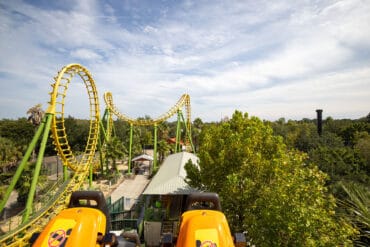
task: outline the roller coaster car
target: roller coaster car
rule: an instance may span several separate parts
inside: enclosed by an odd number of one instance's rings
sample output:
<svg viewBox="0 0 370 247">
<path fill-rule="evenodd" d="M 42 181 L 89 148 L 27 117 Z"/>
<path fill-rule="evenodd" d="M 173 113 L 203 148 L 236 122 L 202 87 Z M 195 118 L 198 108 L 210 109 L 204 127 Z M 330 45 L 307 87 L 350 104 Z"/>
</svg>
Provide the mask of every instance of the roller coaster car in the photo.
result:
<svg viewBox="0 0 370 247">
<path fill-rule="evenodd" d="M 192 246 L 197 247 L 217 247 L 246 246 L 245 241 L 235 241 L 231 234 L 228 223 L 225 216 L 221 211 L 220 201 L 218 195 L 214 193 L 196 193 L 188 196 L 186 210 L 182 215 L 181 220 L 178 238 L 177 237 L 176 247 L 188 247 Z"/>
<path fill-rule="evenodd" d="M 32 237 L 30 242 L 32 246 L 41 247 L 69 247 L 82 246 L 87 247 L 110 246 L 118 246 L 116 235 L 109 233 L 110 227 L 110 221 L 108 208 L 105 201 L 103 193 L 99 191 L 77 191 L 72 193 L 68 208 L 62 211 L 49 222 L 41 233 L 35 234 Z"/>
</svg>

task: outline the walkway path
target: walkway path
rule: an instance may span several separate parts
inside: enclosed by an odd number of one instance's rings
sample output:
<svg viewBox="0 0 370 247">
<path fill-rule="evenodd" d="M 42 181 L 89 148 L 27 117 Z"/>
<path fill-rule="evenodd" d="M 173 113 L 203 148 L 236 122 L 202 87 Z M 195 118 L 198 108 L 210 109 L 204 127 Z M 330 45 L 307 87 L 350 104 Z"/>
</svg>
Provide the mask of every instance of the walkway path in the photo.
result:
<svg viewBox="0 0 370 247">
<path fill-rule="evenodd" d="M 149 180 L 147 175 L 136 175 L 134 179 L 130 179 L 128 178 L 123 181 L 111 194 L 111 202 L 113 203 L 118 200 L 122 197 L 133 199 L 132 204 L 139 197 L 146 187 L 150 180 Z"/>
</svg>

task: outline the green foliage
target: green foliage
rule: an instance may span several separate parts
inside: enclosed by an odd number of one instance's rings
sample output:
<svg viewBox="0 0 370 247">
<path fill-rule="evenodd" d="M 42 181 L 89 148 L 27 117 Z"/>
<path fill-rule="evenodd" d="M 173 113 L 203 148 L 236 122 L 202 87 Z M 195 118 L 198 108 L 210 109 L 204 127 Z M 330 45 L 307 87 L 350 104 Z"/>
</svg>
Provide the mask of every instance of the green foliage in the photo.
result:
<svg viewBox="0 0 370 247">
<path fill-rule="evenodd" d="M 0 201 L 2 201 L 8 186 L 9 185 L 0 185 Z"/>
<path fill-rule="evenodd" d="M 17 190 L 18 194 L 17 202 L 21 205 L 25 205 L 30 189 L 32 181 L 34 171 L 36 163 L 34 162 L 29 162 L 25 167 L 19 179 L 16 184 L 15 189 Z M 46 180 L 46 176 L 41 174 L 40 175 L 38 181 L 38 185 L 42 185 Z"/>
<path fill-rule="evenodd" d="M 141 137 L 139 129 L 135 126 L 133 126 L 132 146 L 132 152 L 133 156 L 138 155 L 142 153 L 142 142 L 140 139 Z M 123 145 L 128 149 L 129 148 L 130 138 L 130 125 L 121 121 L 121 125 L 119 125 L 122 129 L 119 130 L 120 136 L 117 135 L 116 137 L 121 140 L 123 141 Z M 119 127 L 116 128 L 117 132 Z"/>
<path fill-rule="evenodd" d="M 10 140 L 6 138 L 2 137 L 0 137 L 0 168 L 2 172 L 3 173 L 4 173 L 13 168 L 17 165 L 17 163 L 22 156 L 22 151 L 21 153 L 20 147 L 15 146 L 15 144 Z"/>
<path fill-rule="evenodd" d="M 351 146 L 352 146 L 355 144 L 356 136 L 359 132 L 365 132 L 369 133 L 370 131 L 370 124 L 365 122 L 354 122 L 348 127 L 343 130 L 340 135 L 343 139 L 345 144 Z"/>
<path fill-rule="evenodd" d="M 89 121 L 87 120 L 79 120 L 74 118 L 70 116 L 68 116 L 65 120 L 64 125 L 65 125 L 68 141 L 69 144 L 74 152 L 83 152 L 85 148 L 87 141 L 89 133 Z"/>
<path fill-rule="evenodd" d="M 166 141 L 169 137 L 170 126 L 169 126 L 168 122 L 165 121 L 165 122 L 160 123 L 158 126 L 158 138 L 159 140 L 163 140 Z"/>
<path fill-rule="evenodd" d="M 154 130 L 153 126 L 139 126 L 135 127 L 137 128 L 140 138 L 139 139 L 140 146 L 143 147 L 146 145 L 152 145 L 154 137 L 153 136 Z M 148 116 L 143 117 L 145 118 L 137 118 L 139 119 L 146 120 L 150 120 L 152 119 Z"/>
<path fill-rule="evenodd" d="M 144 220 L 145 219 L 146 221 L 150 221 L 161 222 L 162 220 L 162 218 L 163 214 L 161 210 L 157 208 L 150 207 L 145 210 Z"/>
<path fill-rule="evenodd" d="M 294 150 L 288 150 L 281 137 L 274 135 L 272 129 L 256 117 L 248 118 L 247 114 L 236 111 L 231 120 L 217 124 L 209 125 L 202 130 L 199 155 L 199 169 L 195 164 L 188 163 L 185 167 L 188 173 L 187 181 L 191 186 L 219 193 L 225 213 L 233 230 L 238 231 L 246 230 L 256 246 L 327 246 L 350 245 L 350 238 L 355 234 L 355 230 L 343 219 L 338 218 L 335 212 L 335 199 L 327 193 L 325 185 L 326 175 L 315 166 L 307 164 L 306 155 Z"/>
<path fill-rule="evenodd" d="M 111 160 L 112 161 L 112 165 L 114 169 L 117 173 L 119 172 L 116 164 L 116 160 L 118 159 L 122 159 L 127 153 L 127 151 L 122 142 L 117 138 L 116 137 L 112 137 L 106 144 L 106 158 Z"/>
<path fill-rule="evenodd" d="M 193 143 L 196 153 L 199 149 L 199 144 L 200 146 L 199 139 L 200 136 L 201 130 L 204 125 L 201 119 L 200 118 L 196 118 L 193 122 L 192 127 L 192 133 Z"/>
<path fill-rule="evenodd" d="M 309 150 L 318 146 L 319 138 L 315 124 L 312 122 L 307 120 L 298 122 L 289 120 L 287 123 L 281 119 L 276 122 L 271 124 L 272 128 L 274 129 L 274 133 L 277 135 L 283 136 L 285 142 L 289 148 L 294 148 L 306 152 Z"/>
<path fill-rule="evenodd" d="M 355 225 L 359 228 L 360 232 L 359 238 L 355 240 L 356 246 L 370 246 L 370 191 L 368 186 L 362 186 L 358 184 L 352 183 L 341 183 L 342 187 L 348 196 L 349 199 L 345 200 L 342 204 L 346 214 L 349 220 Z"/>
<path fill-rule="evenodd" d="M 301 142 L 295 133 L 307 127 L 303 122 L 297 121 L 290 121 L 286 123 L 283 121 L 277 121 L 271 124 L 274 129 L 275 134 L 283 136 L 285 142 L 290 149 L 297 149 L 306 151 L 308 153 L 310 162 L 317 164 L 320 169 L 328 174 L 330 179 L 327 183 L 329 186 L 330 192 L 334 194 L 337 200 L 347 202 L 352 200 L 348 192 L 344 190 L 342 184 L 347 183 L 353 184 L 353 186 L 368 186 L 370 183 L 370 126 L 369 116 L 355 120 L 345 119 L 335 120 L 329 116 L 324 122 L 323 127 L 323 134 L 320 138 L 314 132 L 307 136 L 308 142 Z M 348 212 L 347 204 L 340 203 L 336 211 L 337 213 Z M 362 227 L 357 225 L 355 214 L 352 213 L 347 215 L 351 222 L 361 229 L 361 235 L 363 232 Z M 292 133 L 292 125 L 296 127 Z M 295 144 L 300 143 L 300 145 Z"/>
<path fill-rule="evenodd" d="M 363 133 L 359 133 L 356 139 L 356 143 L 354 147 L 354 148 L 359 154 L 359 156 L 363 158 L 366 164 L 367 173 L 370 174 L 370 134 L 367 132 L 361 132 Z"/>
<path fill-rule="evenodd" d="M 326 133 L 328 132 L 333 133 L 336 135 L 340 136 L 343 130 L 347 128 L 353 124 L 353 120 L 348 119 L 344 119 L 336 120 L 331 117 L 327 117 L 325 121 L 323 121 L 323 132 Z"/>
<path fill-rule="evenodd" d="M 310 161 L 318 165 L 322 171 L 326 172 L 330 177 L 331 183 L 337 182 L 343 179 L 356 180 L 365 183 L 368 179 L 362 171 L 363 164 L 363 159 L 360 158 L 357 152 L 355 152 L 352 148 L 346 147 L 332 147 L 323 145 L 309 152 Z"/>
<path fill-rule="evenodd" d="M 369 154 L 370 146 L 370 124 L 365 117 L 357 120 L 344 119 L 340 120 L 335 120 L 329 117 L 324 121 L 323 128 L 323 133 L 320 137 L 315 131 L 314 121 L 294 121 L 290 120 L 286 123 L 285 121 L 279 120 L 270 124 L 274 130 L 274 134 L 278 135 L 283 137 L 285 143 L 289 149 L 297 149 L 308 153 L 310 161 L 318 165 L 321 170 L 329 174 L 332 192 L 337 193 L 337 182 L 343 180 L 349 180 L 354 182 L 366 184 L 370 182 L 370 158 Z M 341 197 L 341 194 L 335 194 L 336 197 Z"/>
<path fill-rule="evenodd" d="M 368 114 L 364 120 L 368 123 L 370 123 L 370 113 L 368 113 Z"/>
<path fill-rule="evenodd" d="M 169 153 L 171 148 L 170 144 L 168 144 L 168 142 L 164 140 L 161 140 L 158 142 L 157 151 L 159 154 L 159 163 L 162 163 L 164 159 Z"/>
<path fill-rule="evenodd" d="M 30 123 L 24 118 L 21 118 L 17 120 L 11 120 L 3 119 L 0 123 L 0 136 L 6 138 L 10 140 L 17 146 L 21 147 L 25 149 L 31 141 L 33 137 L 34 133 L 34 126 Z"/>
</svg>

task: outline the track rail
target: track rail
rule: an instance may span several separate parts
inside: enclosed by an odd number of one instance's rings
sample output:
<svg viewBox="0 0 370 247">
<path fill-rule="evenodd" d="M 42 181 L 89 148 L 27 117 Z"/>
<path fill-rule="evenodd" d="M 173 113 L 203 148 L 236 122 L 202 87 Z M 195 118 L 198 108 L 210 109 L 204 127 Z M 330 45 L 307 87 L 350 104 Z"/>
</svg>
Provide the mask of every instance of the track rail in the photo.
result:
<svg viewBox="0 0 370 247">
<path fill-rule="evenodd" d="M 141 126 L 149 126 L 157 124 L 163 122 L 171 117 L 184 107 L 185 107 L 186 111 L 186 120 L 188 129 L 190 129 L 191 119 L 191 115 L 190 96 L 187 94 L 183 94 L 176 104 L 172 107 L 165 113 L 156 118 L 152 119 L 134 119 L 120 112 L 119 111 L 115 105 L 113 101 L 112 93 L 110 92 L 105 92 L 104 94 L 104 98 L 107 108 L 115 115 L 122 120 L 123 120 L 130 123 L 131 124 Z"/>
<path fill-rule="evenodd" d="M 19 226 L 19 227 L 3 236 L 0 240 L 0 246 L 8 246 L 12 247 L 19 246 L 29 246 L 29 240 L 33 233 L 39 232 L 43 230 L 44 226 L 49 222 L 51 218 L 58 214 L 59 212 L 65 208 L 72 192 L 79 189 L 82 185 L 85 179 L 88 174 L 88 168 L 86 171 L 82 170 L 77 171 L 73 177 L 69 180 L 67 186 L 63 188 L 60 194 L 57 193 L 55 197 L 50 201 L 52 202 L 48 204 L 41 209 L 40 212 L 33 216 L 30 221 L 26 223 Z"/>
<path fill-rule="evenodd" d="M 51 128 L 53 141 L 55 148 L 64 164 L 74 171 L 74 175 L 49 202 L 37 213 L 33 215 L 29 221 L 17 227 L 15 230 L 11 231 L 0 237 L 0 246 L 29 246 L 29 240 L 33 233 L 41 231 L 48 222 L 53 217 L 65 208 L 72 192 L 80 188 L 88 175 L 90 166 L 94 161 L 95 153 L 98 141 L 99 133 L 99 123 L 100 117 L 98 95 L 93 78 L 87 69 L 78 64 L 70 64 L 62 68 L 54 79 L 52 86 L 51 98 L 49 103 L 49 107 L 47 113 L 53 114 Z M 79 75 L 86 87 L 90 105 L 90 126 L 88 138 L 84 152 L 79 159 L 73 153 L 69 144 L 64 123 L 64 105 L 68 87 L 72 79 L 75 75 Z"/>
<path fill-rule="evenodd" d="M 99 122 L 100 116 L 98 95 L 93 78 L 87 69 L 77 64 L 70 64 L 62 69 L 58 74 L 58 75 L 55 79 L 55 83 L 52 84 L 53 90 L 51 97 L 50 105 L 48 112 L 53 113 L 53 120 L 51 128 L 55 146 L 59 156 L 60 156 L 64 164 L 75 171 L 79 169 L 77 166 L 85 164 L 90 164 L 93 160 L 94 157 L 99 135 Z M 90 107 L 90 126 L 88 138 L 84 153 L 79 161 L 74 155 L 68 142 L 66 130 L 64 123 L 64 108 L 66 95 L 69 84 L 72 79 L 77 73 L 85 83 L 88 95 Z"/>
</svg>

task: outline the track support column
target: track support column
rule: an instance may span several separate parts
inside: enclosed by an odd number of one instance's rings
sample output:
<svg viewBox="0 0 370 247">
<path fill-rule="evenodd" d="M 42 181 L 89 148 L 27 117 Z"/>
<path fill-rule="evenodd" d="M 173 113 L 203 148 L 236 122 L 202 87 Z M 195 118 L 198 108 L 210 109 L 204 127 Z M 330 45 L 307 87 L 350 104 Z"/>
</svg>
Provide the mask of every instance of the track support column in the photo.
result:
<svg viewBox="0 0 370 247">
<path fill-rule="evenodd" d="M 154 172 L 157 168 L 157 132 L 158 126 L 156 122 L 154 125 L 154 142 L 153 159 L 153 170 Z"/>
<path fill-rule="evenodd" d="M 68 172 L 67 165 L 63 165 L 63 181 L 67 181 L 68 177 Z"/>
<path fill-rule="evenodd" d="M 90 166 L 89 169 L 89 189 L 93 188 L 92 187 L 93 173 L 93 168 L 94 164 L 91 162 L 89 166 Z"/>
<path fill-rule="evenodd" d="M 98 140 L 99 161 L 100 161 L 100 171 L 103 176 L 105 174 L 104 169 L 105 161 L 104 163 L 103 154 L 103 150 L 101 136 L 102 136 L 100 132 Z M 101 129 L 103 133 L 103 137 L 105 138 L 105 133 L 104 128 L 101 120 L 100 122 L 100 129 Z"/>
<path fill-rule="evenodd" d="M 133 135 L 133 123 L 130 123 L 130 136 L 129 151 L 128 169 L 128 174 L 131 174 L 131 165 L 132 155 L 132 151 Z"/>
<path fill-rule="evenodd" d="M 32 210 L 32 206 L 38 180 L 44 155 L 44 153 L 46 146 L 47 141 L 49 134 L 52 118 L 53 115 L 49 113 L 46 113 L 46 117 L 43 121 L 45 126 L 39 152 L 37 159 L 35 168 L 29 193 L 24 214 L 23 215 L 22 222 L 27 222 L 29 218 L 29 216 Z"/>
<path fill-rule="evenodd" d="M 191 124 L 188 124 L 185 120 L 183 114 L 181 114 L 181 117 L 183 122 L 185 126 L 186 136 L 187 142 L 188 140 L 191 146 L 191 150 L 195 153 L 194 144 L 193 146 L 191 131 L 191 127 L 190 129 Z"/>
<path fill-rule="evenodd" d="M 29 159 L 31 154 L 34 149 L 39 138 L 45 126 L 45 123 L 46 115 L 37 130 L 20 164 L 17 169 L 16 173 L 15 173 L 7 190 L 5 194 L 3 199 L 0 204 L 0 212 L 2 212 L 8 199 L 9 199 L 11 193 L 14 189 L 14 188 L 22 173 Z"/>
<path fill-rule="evenodd" d="M 181 110 L 178 110 L 177 119 L 177 124 L 176 135 L 175 152 L 176 154 L 179 150 L 180 152 L 180 148 L 181 134 L 180 136 L 181 132 L 180 127 L 181 127 L 180 123 L 181 119 Z"/>
</svg>

